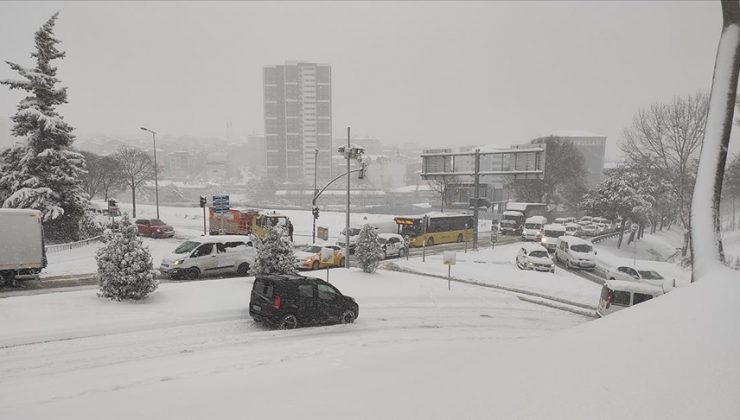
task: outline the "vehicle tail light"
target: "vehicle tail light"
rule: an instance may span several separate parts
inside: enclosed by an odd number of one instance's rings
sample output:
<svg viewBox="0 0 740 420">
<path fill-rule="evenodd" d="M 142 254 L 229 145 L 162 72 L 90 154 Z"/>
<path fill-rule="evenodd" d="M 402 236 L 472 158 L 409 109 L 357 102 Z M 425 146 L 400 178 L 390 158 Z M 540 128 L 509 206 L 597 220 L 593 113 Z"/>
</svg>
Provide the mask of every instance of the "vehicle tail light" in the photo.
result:
<svg viewBox="0 0 740 420">
<path fill-rule="evenodd" d="M 608 309 L 612 303 L 613 297 L 614 296 L 612 292 L 609 292 L 607 297 L 606 304 L 606 309 Z"/>
<path fill-rule="evenodd" d="M 273 308 L 277 310 L 278 310 L 281 308 L 282 300 L 280 295 L 275 295 L 274 299 Z"/>
</svg>

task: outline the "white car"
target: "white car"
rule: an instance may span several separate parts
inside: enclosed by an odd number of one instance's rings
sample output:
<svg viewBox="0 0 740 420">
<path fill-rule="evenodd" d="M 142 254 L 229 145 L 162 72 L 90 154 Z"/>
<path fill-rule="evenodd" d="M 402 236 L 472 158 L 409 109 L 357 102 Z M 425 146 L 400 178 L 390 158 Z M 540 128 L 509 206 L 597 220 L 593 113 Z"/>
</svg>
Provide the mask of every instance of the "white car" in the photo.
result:
<svg viewBox="0 0 740 420">
<path fill-rule="evenodd" d="M 550 252 L 554 252 L 557 242 L 557 238 L 561 236 L 566 235 L 566 227 L 560 224 L 548 224 L 544 226 L 544 230 L 543 235 L 541 241 L 542 245 Z"/>
<path fill-rule="evenodd" d="M 661 287 L 662 287 L 665 281 L 665 278 L 657 272 L 652 270 L 639 270 L 629 266 L 617 266 L 619 267 L 607 269 L 605 277 L 610 280 L 616 280 L 637 281 L 646 283 Z"/>
<path fill-rule="evenodd" d="M 522 240 L 526 241 L 529 240 L 536 241 L 540 241 L 542 237 L 543 226 L 547 223 L 547 219 L 542 216 L 533 216 L 526 219 L 523 227 L 522 234 Z"/>
<path fill-rule="evenodd" d="M 596 226 L 592 224 L 587 224 L 589 225 L 582 225 L 581 228 L 581 232 L 582 236 L 590 237 L 597 236 L 598 234 L 598 230 Z"/>
<path fill-rule="evenodd" d="M 522 245 L 516 257 L 516 264 L 518 268 L 522 269 L 549 272 L 554 273 L 555 269 L 554 264 L 547 250 L 542 246 L 538 244 L 522 244 Z"/>
<path fill-rule="evenodd" d="M 576 223 L 572 223 L 568 222 L 570 223 L 566 223 L 565 227 L 566 231 L 566 235 L 575 236 L 580 232 L 581 226 Z"/>
<path fill-rule="evenodd" d="M 388 258 L 390 256 L 396 256 L 400 258 L 404 257 L 406 251 L 403 237 L 399 234 L 385 233 L 378 234 L 380 244 L 384 252 L 384 258 Z"/>
<path fill-rule="evenodd" d="M 562 236 L 558 238 L 555 253 L 555 259 L 559 262 L 563 263 L 568 268 L 577 268 L 591 270 L 595 269 L 595 263 L 594 258 L 596 254 L 591 243 L 583 239 L 571 236 Z"/>
<path fill-rule="evenodd" d="M 201 236 L 193 238 L 183 243 L 175 249 L 173 253 L 163 259 L 160 266 L 160 272 L 173 278 L 195 279 L 205 274 L 213 275 L 231 273 L 246 276 L 256 257 L 256 251 L 249 236 L 235 235 L 219 235 L 217 236 Z"/>
</svg>

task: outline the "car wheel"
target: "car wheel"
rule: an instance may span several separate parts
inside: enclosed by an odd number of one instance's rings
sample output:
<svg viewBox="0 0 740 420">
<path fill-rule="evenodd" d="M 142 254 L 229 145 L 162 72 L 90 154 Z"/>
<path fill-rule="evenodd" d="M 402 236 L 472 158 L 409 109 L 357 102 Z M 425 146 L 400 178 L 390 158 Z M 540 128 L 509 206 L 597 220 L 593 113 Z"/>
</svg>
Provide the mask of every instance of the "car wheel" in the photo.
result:
<svg viewBox="0 0 740 420">
<path fill-rule="evenodd" d="M 399 258 L 403 258 L 405 255 L 405 251 L 404 249 L 400 249 L 398 254 Z"/>
<path fill-rule="evenodd" d="M 614 277 L 610 277 L 609 280 L 615 280 L 615 278 Z"/>
<path fill-rule="evenodd" d="M 462 234 L 459 234 L 457 237 L 457 241 L 458 243 L 462 243 L 463 242 L 463 238 Z"/>
<path fill-rule="evenodd" d="M 249 269 L 250 267 L 248 263 L 243 263 L 238 266 L 237 273 L 240 276 L 247 276 L 249 272 Z"/>
<path fill-rule="evenodd" d="M 312 270 L 318 270 L 320 267 L 320 263 L 318 261 L 314 261 L 312 265 Z"/>
<path fill-rule="evenodd" d="M 354 312 L 351 310 L 345 310 L 342 314 L 340 318 L 340 322 L 343 324 L 349 324 L 354 323 L 356 317 Z"/>
<path fill-rule="evenodd" d="M 194 280 L 199 278 L 200 274 L 200 270 L 196 267 L 191 268 L 187 270 L 186 278 L 189 280 Z"/>
<path fill-rule="evenodd" d="M 572 265 L 570 258 L 566 259 L 566 268 L 573 269 L 574 267 L 573 263 Z"/>
<path fill-rule="evenodd" d="M 292 314 L 285 314 L 281 319 L 279 324 L 278 325 L 278 329 L 284 330 L 287 329 L 294 329 L 298 326 L 298 322 L 296 317 Z"/>
<path fill-rule="evenodd" d="M 428 238 L 428 239 L 426 243 L 427 246 L 432 246 L 434 245 L 434 241 L 433 237 L 432 237 Z"/>
</svg>

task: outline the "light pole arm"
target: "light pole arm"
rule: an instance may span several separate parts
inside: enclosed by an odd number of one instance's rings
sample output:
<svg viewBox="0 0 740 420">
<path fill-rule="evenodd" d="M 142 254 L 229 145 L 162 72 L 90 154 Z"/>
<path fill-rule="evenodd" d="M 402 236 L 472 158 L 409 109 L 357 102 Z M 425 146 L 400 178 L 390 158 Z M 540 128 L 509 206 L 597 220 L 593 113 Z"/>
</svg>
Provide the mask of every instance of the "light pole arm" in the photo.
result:
<svg viewBox="0 0 740 420">
<path fill-rule="evenodd" d="M 358 168 L 342 174 L 334 178 L 325 185 L 320 191 L 316 193 L 312 200 L 312 205 L 315 205 L 317 200 L 320 196 L 332 183 L 345 176 L 351 173 L 353 173 L 358 172 L 362 170 L 362 168 Z"/>
</svg>

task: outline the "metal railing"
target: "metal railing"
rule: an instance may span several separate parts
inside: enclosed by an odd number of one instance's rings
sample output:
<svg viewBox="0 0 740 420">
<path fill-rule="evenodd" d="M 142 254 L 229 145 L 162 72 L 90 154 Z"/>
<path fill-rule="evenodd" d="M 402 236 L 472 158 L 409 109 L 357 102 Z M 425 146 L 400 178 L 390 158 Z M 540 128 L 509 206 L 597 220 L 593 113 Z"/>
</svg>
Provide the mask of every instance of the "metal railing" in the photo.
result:
<svg viewBox="0 0 740 420">
<path fill-rule="evenodd" d="M 618 236 L 621 233 L 617 231 L 618 232 L 613 232 L 591 238 L 590 241 L 593 243 L 597 243 L 610 238 Z"/>
<path fill-rule="evenodd" d="M 45 249 L 46 253 L 51 253 L 78 248 L 88 245 L 92 243 L 100 241 L 103 235 L 99 235 L 94 237 L 79 241 L 61 244 L 46 245 Z"/>
</svg>

